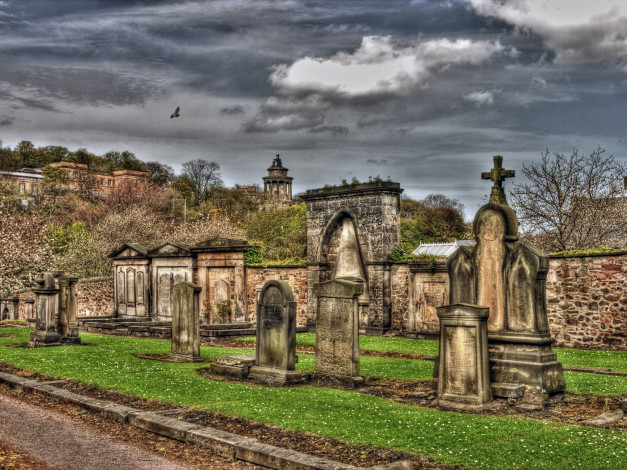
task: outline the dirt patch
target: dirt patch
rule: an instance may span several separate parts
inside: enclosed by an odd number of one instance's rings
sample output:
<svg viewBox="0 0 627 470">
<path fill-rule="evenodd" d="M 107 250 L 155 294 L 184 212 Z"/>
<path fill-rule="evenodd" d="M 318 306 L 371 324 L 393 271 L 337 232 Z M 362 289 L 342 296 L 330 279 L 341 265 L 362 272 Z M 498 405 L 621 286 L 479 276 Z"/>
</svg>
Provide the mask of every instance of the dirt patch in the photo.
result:
<svg viewBox="0 0 627 470">
<path fill-rule="evenodd" d="M 12 446 L 2 442 L 0 442 L 0 469 L 13 470 L 20 470 L 25 469 L 38 470 L 46 468 L 44 464 L 29 456 Z"/>
<path fill-rule="evenodd" d="M 3 338 L 16 338 L 16 336 L 15 335 L 5 334 L 0 334 L 0 337 Z"/>
<path fill-rule="evenodd" d="M 139 354 L 134 354 L 135 357 L 142 359 L 153 360 L 165 362 L 181 362 L 174 359 L 168 355 L 163 355 L 155 354 L 151 355 Z M 201 360 L 195 361 L 200 363 L 205 362 L 210 362 L 209 358 L 201 358 Z"/>
</svg>

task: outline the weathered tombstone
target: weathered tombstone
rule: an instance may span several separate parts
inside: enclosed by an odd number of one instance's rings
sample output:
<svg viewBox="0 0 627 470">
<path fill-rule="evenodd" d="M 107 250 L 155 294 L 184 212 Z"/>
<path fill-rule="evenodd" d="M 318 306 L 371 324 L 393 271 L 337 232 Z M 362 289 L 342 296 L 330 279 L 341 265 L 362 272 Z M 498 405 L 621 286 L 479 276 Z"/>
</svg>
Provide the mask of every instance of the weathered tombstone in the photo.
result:
<svg viewBox="0 0 627 470">
<path fill-rule="evenodd" d="M 297 361 L 296 350 L 296 305 L 291 287 L 287 282 L 278 280 L 271 280 L 264 285 L 261 292 L 257 313 L 257 334 L 255 366 L 251 367 L 248 376 L 257 380 L 274 385 L 281 385 L 307 382 L 310 378 L 310 374 L 295 371 L 295 365 Z"/>
<path fill-rule="evenodd" d="M 336 279 L 315 284 L 314 288 L 318 303 L 315 355 L 315 371 L 312 380 L 320 384 L 340 384 L 356 386 L 362 384 L 364 380 L 359 374 L 359 341 L 358 318 L 358 299 L 363 291 L 363 283 L 344 279 Z"/>
<path fill-rule="evenodd" d="M 39 287 L 33 290 L 36 295 L 36 329 L 30 336 L 32 346 L 51 345 L 61 344 L 61 337 L 58 332 L 58 309 L 59 303 L 58 299 L 60 290 L 56 287 L 54 277 L 51 272 L 45 272 L 42 279 L 37 280 Z"/>
<path fill-rule="evenodd" d="M 59 301 L 58 332 L 63 343 L 69 343 L 76 344 L 80 343 L 79 331 L 77 319 L 77 310 L 75 286 L 78 281 L 77 277 L 62 274 L 58 279 L 59 295 Z"/>
<path fill-rule="evenodd" d="M 494 167 L 490 172 L 482 173 L 482 178 L 490 179 L 494 182 L 489 202 L 478 210 L 474 220 L 474 228 L 477 244 L 474 248 L 461 249 L 448 259 L 448 269 L 450 277 L 450 304 L 463 303 L 484 305 L 490 308 L 488 324 L 491 387 L 493 396 L 513 399 L 527 403 L 543 404 L 563 397 L 565 383 L 562 367 L 551 347 L 553 342 L 548 325 L 545 290 L 548 267 L 548 257 L 531 246 L 523 244 L 516 245 L 518 224 L 516 213 L 508 205 L 501 184 L 504 178 L 514 176 L 514 171 L 502 169 L 502 157 L 494 156 Z"/>
<path fill-rule="evenodd" d="M 482 307 L 466 304 L 456 304 L 437 308 L 437 314 L 440 320 L 440 348 L 438 382 L 437 393 L 440 406 L 455 406 L 459 403 L 464 404 L 481 405 L 491 400 L 490 375 L 488 352 L 487 321 L 490 310 L 486 307 Z"/>
<path fill-rule="evenodd" d="M 173 360 L 181 362 L 196 361 L 201 361 L 200 352 L 200 314 L 199 297 L 201 286 L 188 282 L 182 282 L 173 286 L 172 325 L 171 352 L 170 356 Z"/>
</svg>

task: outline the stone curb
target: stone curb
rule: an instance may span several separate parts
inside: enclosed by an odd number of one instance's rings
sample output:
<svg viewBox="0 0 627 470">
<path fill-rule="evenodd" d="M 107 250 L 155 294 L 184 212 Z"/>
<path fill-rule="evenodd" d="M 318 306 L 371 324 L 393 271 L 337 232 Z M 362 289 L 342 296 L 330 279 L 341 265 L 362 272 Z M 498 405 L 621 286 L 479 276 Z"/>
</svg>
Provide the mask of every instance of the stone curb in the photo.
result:
<svg viewBox="0 0 627 470">
<path fill-rule="evenodd" d="M 221 455 L 231 457 L 273 469 L 332 470 L 346 469 L 359 470 L 357 467 L 262 443 L 255 439 L 227 432 L 214 428 L 197 425 L 155 412 L 146 412 L 122 405 L 81 395 L 30 379 L 7 373 L 0 372 L 0 383 L 4 383 L 16 389 L 47 396 L 60 401 L 77 405 L 108 418 L 177 440 L 210 449 Z"/>
</svg>

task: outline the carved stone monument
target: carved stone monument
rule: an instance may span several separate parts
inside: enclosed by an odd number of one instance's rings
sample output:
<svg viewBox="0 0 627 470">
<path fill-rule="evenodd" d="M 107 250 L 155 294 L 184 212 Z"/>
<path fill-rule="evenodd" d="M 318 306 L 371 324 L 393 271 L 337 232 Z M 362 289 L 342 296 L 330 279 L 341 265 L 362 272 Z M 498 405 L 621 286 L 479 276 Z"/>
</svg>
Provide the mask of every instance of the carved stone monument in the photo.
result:
<svg viewBox="0 0 627 470">
<path fill-rule="evenodd" d="M 189 282 L 177 283 L 173 288 L 172 325 L 171 352 L 170 356 L 173 360 L 181 362 L 201 361 L 200 352 L 200 314 L 199 297 L 201 286 Z"/>
<path fill-rule="evenodd" d="M 493 396 L 499 397 L 518 398 L 530 403 L 543 403 L 563 397 L 565 383 L 561 364 L 557 360 L 551 346 L 553 342 L 548 326 L 545 291 L 548 266 L 548 257 L 533 247 L 523 244 L 516 244 L 518 223 L 515 212 L 508 206 L 501 183 L 504 178 L 514 176 L 514 171 L 502 169 L 502 157 L 494 156 L 494 168 L 488 173 L 482 173 L 482 178 L 490 179 L 494 182 L 489 202 L 478 210 L 474 220 L 474 228 L 477 244 L 474 248 L 462 247 L 447 260 L 450 279 L 450 304 L 465 303 L 489 306 L 488 330 L 492 389 Z"/>
<path fill-rule="evenodd" d="M 362 384 L 364 380 L 359 374 L 359 342 L 358 319 L 358 299 L 363 291 L 363 283 L 344 279 L 334 279 L 334 280 L 318 283 L 314 287 L 318 303 L 315 355 L 315 370 L 312 380 L 317 383 L 326 384 L 340 383 L 356 386 Z"/>
<path fill-rule="evenodd" d="M 58 331 L 59 297 L 60 290 L 56 286 L 54 275 L 50 272 L 44 272 L 42 279 L 37 280 L 38 288 L 32 290 L 36 293 L 36 329 L 30 336 L 32 346 L 38 346 L 61 345 L 61 337 Z"/>
<path fill-rule="evenodd" d="M 57 282 L 59 290 L 59 303 L 58 326 L 58 332 L 63 343 L 71 343 L 76 344 L 80 343 L 79 332 L 77 317 L 76 284 L 78 281 L 78 277 L 63 274 L 57 278 Z"/>
<path fill-rule="evenodd" d="M 437 314 L 440 320 L 440 346 L 438 382 L 437 394 L 440 406 L 458 403 L 480 405 L 491 400 L 490 375 L 488 352 L 487 320 L 489 313 L 489 308 L 465 304 L 457 304 L 437 308 Z"/>
<path fill-rule="evenodd" d="M 275 385 L 281 385 L 308 382 L 310 378 L 310 374 L 295 371 L 295 365 L 298 359 L 296 355 L 296 304 L 291 288 L 286 281 L 273 280 L 266 283 L 261 290 L 257 314 L 257 325 L 256 329 L 257 337 L 255 366 L 250 368 L 248 376 L 262 382 Z"/>
</svg>

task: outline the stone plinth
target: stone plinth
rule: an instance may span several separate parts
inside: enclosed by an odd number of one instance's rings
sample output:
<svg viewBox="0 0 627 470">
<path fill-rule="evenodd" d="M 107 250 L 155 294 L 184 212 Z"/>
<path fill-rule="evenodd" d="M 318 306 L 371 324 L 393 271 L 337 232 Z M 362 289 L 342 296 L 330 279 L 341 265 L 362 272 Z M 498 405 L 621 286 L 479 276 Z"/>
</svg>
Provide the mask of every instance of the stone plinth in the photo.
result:
<svg viewBox="0 0 627 470">
<path fill-rule="evenodd" d="M 182 362 L 191 361 L 200 361 L 200 329 L 199 316 L 200 312 L 199 303 L 199 295 L 201 287 L 195 284 L 188 282 L 184 282 L 175 285 L 173 289 L 172 322 L 171 357 L 175 360 Z"/>
<path fill-rule="evenodd" d="M 265 284 L 260 294 L 257 317 L 256 365 L 249 370 L 249 377 L 267 383 L 279 385 L 306 382 L 309 378 L 309 374 L 294 371 L 297 360 L 296 351 L 296 305 L 292 291 L 287 282 L 273 280 Z"/>
<path fill-rule="evenodd" d="M 363 283 L 346 280 L 335 279 L 330 281 L 316 284 L 314 287 L 318 303 L 315 355 L 315 370 L 312 380 L 317 383 L 328 384 L 338 383 L 356 385 L 363 383 L 363 377 L 359 377 L 359 342 L 358 319 L 358 299 L 363 291 Z"/>
<path fill-rule="evenodd" d="M 38 280 L 39 287 L 33 290 L 36 295 L 36 329 L 30 336 L 32 346 L 39 346 L 60 345 L 61 337 L 58 332 L 59 296 L 60 290 L 56 287 L 56 283 L 53 274 L 49 272 L 45 272 L 42 279 Z"/>
<path fill-rule="evenodd" d="M 481 405 L 491 400 L 489 359 L 488 354 L 487 321 L 490 312 L 487 307 L 465 304 L 456 304 L 437 308 L 437 313 L 440 323 L 440 352 L 437 393 L 441 406 L 445 406 L 449 403 L 455 403 Z"/>
</svg>

